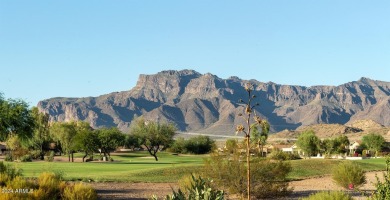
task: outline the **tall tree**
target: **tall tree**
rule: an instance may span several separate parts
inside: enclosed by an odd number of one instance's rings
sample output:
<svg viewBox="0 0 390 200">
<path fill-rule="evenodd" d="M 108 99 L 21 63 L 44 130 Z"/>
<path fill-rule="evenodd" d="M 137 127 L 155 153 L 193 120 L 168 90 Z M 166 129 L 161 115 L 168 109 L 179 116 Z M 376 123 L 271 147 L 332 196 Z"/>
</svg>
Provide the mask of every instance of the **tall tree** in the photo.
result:
<svg viewBox="0 0 390 200">
<path fill-rule="evenodd" d="M 138 138 L 135 135 L 131 134 L 126 134 L 125 136 L 124 145 L 126 148 L 130 148 L 134 151 L 135 148 L 139 148 L 140 146 Z"/>
<path fill-rule="evenodd" d="M 42 160 L 44 159 L 45 151 L 46 151 L 48 146 L 51 139 L 50 137 L 49 122 L 49 115 L 46 113 L 39 112 L 38 108 L 37 107 L 33 107 L 31 111 L 32 112 L 32 116 L 34 120 L 34 126 L 33 135 L 29 142 L 32 149 L 41 151 L 40 152 L 40 159 Z"/>
<path fill-rule="evenodd" d="M 336 153 L 341 154 L 345 154 L 347 151 L 348 145 L 349 147 L 350 142 L 347 136 L 343 135 L 340 136 L 334 139 L 335 141 L 335 147 Z"/>
<path fill-rule="evenodd" d="M 97 130 L 99 142 L 99 146 L 101 150 L 104 154 L 104 156 L 108 155 L 110 158 L 110 152 L 111 152 L 117 149 L 117 147 L 118 147 L 124 144 L 125 136 L 118 128 L 114 127 L 112 128 L 105 128 L 98 130 Z"/>
<path fill-rule="evenodd" d="M 78 132 L 74 138 L 73 149 L 78 151 L 82 151 L 85 153 L 82 159 L 83 163 L 84 162 L 86 157 L 89 155 L 92 157 L 93 157 L 93 153 L 96 152 L 99 146 L 99 141 L 97 132 L 92 130 L 87 129 L 83 129 L 79 131 Z"/>
<path fill-rule="evenodd" d="M 132 123 L 131 128 L 131 134 L 134 134 L 138 139 L 139 137 L 140 144 L 144 145 L 147 149 L 150 154 L 154 157 L 156 161 L 158 161 L 157 152 L 162 150 L 162 149 L 167 147 L 173 143 L 173 137 L 175 134 L 176 128 L 173 124 L 165 123 L 160 124 L 156 122 L 143 120 L 145 118 L 138 118 Z"/>
<path fill-rule="evenodd" d="M 370 133 L 362 137 L 362 142 L 364 147 L 365 146 L 371 151 L 375 151 L 375 157 L 376 157 L 378 153 L 381 149 L 385 142 L 385 140 L 383 136 L 379 134 L 374 133 Z"/>
<path fill-rule="evenodd" d="M 320 141 L 318 137 L 316 136 L 314 131 L 311 130 L 301 133 L 299 136 L 296 143 L 299 148 L 305 153 L 305 156 L 309 156 L 309 157 L 313 155 L 319 151 L 319 147 Z"/>
<path fill-rule="evenodd" d="M 18 135 L 18 137 L 22 143 L 27 143 L 29 137 L 31 137 L 34 124 L 30 109 L 28 108 L 28 104 L 22 100 L 16 100 L 12 99 L 6 100 L 0 94 L 0 140 L 5 141 L 9 135 Z"/>
<path fill-rule="evenodd" d="M 54 139 L 60 143 L 63 151 L 68 155 L 68 160 L 70 163 L 71 159 L 71 155 L 72 157 L 72 162 L 74 161 L 73 158 L 74 148 L 73 150 L 74 144 L 73 146 L 74 139 L 77 133 L 77 130 L 74 122 L 54 122 L 50 128 L 50 134 L 53 138 Z"/>
</svg>

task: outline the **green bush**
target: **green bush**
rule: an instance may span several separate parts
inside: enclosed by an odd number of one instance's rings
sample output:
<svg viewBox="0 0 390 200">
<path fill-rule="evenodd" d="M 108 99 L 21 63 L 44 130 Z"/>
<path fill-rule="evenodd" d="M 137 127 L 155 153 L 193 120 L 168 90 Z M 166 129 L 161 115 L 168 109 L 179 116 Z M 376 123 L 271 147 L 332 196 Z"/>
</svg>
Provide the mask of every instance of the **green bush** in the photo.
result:
<svg viewBox="0 0 390 200">
<path fill-rule="evenodd" d="M 54 161 L 54 157 L 55 153 L 54 151 L 50 151 L 49 155 L 45 157 L 45 160 L 49 162 L 53 162 Z"/>
<path fill-rule="evenodd" d="M 251 178 L 252 182 L 251 187 L 252 194 L 257 198 L 271 198 L 280 197 L 288 195 L 291 191 L 288 187 L 287 175 L 292 169 L 289 162 L 276 162 L 265 159 L 260 159 L 256 160 L 253 160 L 251 164 Z M 204 173 L 206 177 L 213 179 L 218 187 L 224 188 L 228 189 L 229 193 L 235 194 L 246 195 L 247 189 L 247 181 L 246 170 L 247 172 L 246 164 L 242 161 L 242 157 L 238 154 L 233 154 L 231 158 L 217 154 L 213 154 L 210 158 L 206 160 Z"/>
<path fill-rule="evenodd" d="M 182 137 L 178 137 L 173 143 L 171 146 L 168 150 L 169 151 L 175 153 L 187 153 L 185 146 L 186 142 L 186 140 Z"/>
<path fill-rule="evenodd" d="M 205 154 L 211 152 L 214 147 L 215 149 L 215 141 L 214 141 L 207 136 L 197 136 L 186 140 L 183 138 L 177 138 L 172 145 L 168 150 L 168 151 L 176 153 L 184 153 L 201 154 Z"/>
<path fill-rule="evenodd" d="M 313 194 L 306 198 L 301 199 L 303 200 L 352 200 L 352 197 L 345 193 L 340 191 L 333 191 L 329 192 L 320 192 Z"/>
<path fill-rule="evenodd" d="M 93 200 L 97 199 L 97 195 L 94 189 L 88 186 L 85 186 L 81 184 L 71 185 L 66 184 L 64 181 L 61 181 L 61 173 L 43 173 L 39 176 L 37 181 L 28 179 L 21 177 L 20 171 L 8 165 L 4 165 L 3 162 L 0 162 L 0 184 L 3 191 L 9 190 L 11 192 L 4 192 L 0 193 L 0 200 L 13 200 L 15 199 L 28 200 L 32 199 L 37 200 L 66 199 L 73 200 Z M 20 192 L 14 190 L 22 190 Z"/>
<path fill-rule="evenodd" d="M 32 152 L 31 150 L 29 154 L 31 155 L 32 159 L 40 159 L 41 155 L 41 150 L 32 150 Z"/>
<path fill-rule="evenodd" d="M 32 156 L 27 154 L 28 155 L 21 156 L 20 159 L 21 162 L 32 162 Z"/>
<path fill-rule="evenodd" d="M 298 154 L 294 153 L 293 154 L 281 151 L 282 150 L 275 150 L 269 154 L 269 156 L 271 159 L 284 161 L 285 160 L 295 160 L 300 159 L 300 156 Z"/>
<path fill-rule="evenodd" d="M 366 184 L 366 179 L 365 174 L 362 168 L 357 164 L 350 161 L 344 161 L 346 162 L 342 162 L 333 169 L 332 173 L 332 177 L 335 182 L 340 186 L 346 189 L 350 188 L 351 186 L 354 188 L 358 188 L 364 184 L 365 182 Z"/>
<path fill-rule="evenodd" d="M 187 140 L 185 144 L 185 148 L 187 152 L 195 154 L 205 154 L 210 152 L 215 146 L 215 141 L 211 139 L 207 136 L 196 136 L 198 137 L 194 137 Z"/>
<path fill-rule="evenodd" d="M 238 146 L 238 140 L 236 139 L 230 139 L 226 140 L 225 144 L 225 148 L 227 152 L 231 154 L 235 152 L 236 150 L 237 152 Z"/>
<path fill-rule="evenodd" d="M 7 184 L 6 188 L 10 189 L 14 191 L 14 193 L 11 197 L 13 197 L 10 199 L 32 199 L 27 197 L 31 194 L 29 193 L 35 189 L 36 189 L 36 184 L 32 181 L 30 181 L 20 176 L 18 176 L 13 179 L 14 180 L 9 180 Z M 19 190 L 19 192 L 15 192 L 17 190 Z"/>
<path fill-rule="evenodd" d="M 50 198 L 48 197 L 52 198 L 59 197 L 60 195 L 60 190 L 59 186 L 61 182 L 60 177 L 53 173 L 43 172 L 38 178 L 39 190 L 42 190 L 43 192 L 41 197 Z"/>
<path fill-rule="evenodd" d="M 96 200 L 97 198 L 97 194 L 95 190 L 90 186 L 87 186 L 82 183 L 77 183 L 79 184 L 72 185 L 65 188 L 62 197 L 62 199 L 67 200 Z"/>
<path fill-rule="evenodd" d="M 289 162 L 283 162 L 281 161 L 277 162 L 273 162 L 269 160 L 255 160 L 251 165 L 252 185 L 253 189 L 252 190 L 252 194 L 257 198 L 270 198 L 286 196 L 292 192 L 288 187 L 287 175 L 291 172 L 292 168 Z"/>
<path fill-rule="evenodd" d="M 8 162 L 12 162 L 14 160 L 11 154 L 6 154 L 5 158 L 3 159 Z"/>
<path fill-rule="evenodd" d="M 2 162 L 0 162 L 0 185 L 3 186 L 9 181 L 12 180 L 18 176 L 21 176 L 22 174 L 22 170 L 18 169 L 13 166 L 5 164 Z"/>
</svg>

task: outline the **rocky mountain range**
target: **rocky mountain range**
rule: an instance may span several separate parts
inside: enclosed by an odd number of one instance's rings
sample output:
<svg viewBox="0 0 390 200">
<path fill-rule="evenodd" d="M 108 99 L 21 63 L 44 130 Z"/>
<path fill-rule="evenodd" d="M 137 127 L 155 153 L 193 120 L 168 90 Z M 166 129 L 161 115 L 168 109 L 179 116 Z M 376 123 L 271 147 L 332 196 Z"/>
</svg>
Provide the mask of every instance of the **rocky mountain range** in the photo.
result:
<svg viewBox="0 0 390 200">
<path fill-rule="evenodd" d="M 140 75 L 136 86 L 129 91 L 115 92 L 97 97 L 75 98 L 52 98 L 38 102 L 38 108 L 42 111 L 49 114 L 52 121 L 86 120 L 95 128 L 116 126 L 125 131 L 129 128 L 131 121 L 139 115 L 151 120 L 174 122 L 180 131 L 218 134 L 223 135 L 234 135 L 234 126 L 244 121 L 237 114 L 243 111 L 243 106 L 239 104 L 239 99 L 245 99 L 247 94 L 244 88 L 245 83 L 250 82 L 254 85 L 254 93 L 260 106 L 255 109 L 257 114 L 270 122 L 272 133 L 287 129 L 294 130 L 299 127 L 318 124 L 350 124 L 359 120 L 369 119 L 386 126 L 390 126 L 390 82 L 378 81 L 365 78 L 337 86 L 314 86 L 310 87 L 287 85 L 282 85 L 271 82 L 266 83 L 255 80 L 243 80 L 237 77 L 231 77 L 227 79 L 223 79 L 211 74 L 201 74 L 192 70 L 175 71 L 171 70 L 151 75 Z"/>
</svg>

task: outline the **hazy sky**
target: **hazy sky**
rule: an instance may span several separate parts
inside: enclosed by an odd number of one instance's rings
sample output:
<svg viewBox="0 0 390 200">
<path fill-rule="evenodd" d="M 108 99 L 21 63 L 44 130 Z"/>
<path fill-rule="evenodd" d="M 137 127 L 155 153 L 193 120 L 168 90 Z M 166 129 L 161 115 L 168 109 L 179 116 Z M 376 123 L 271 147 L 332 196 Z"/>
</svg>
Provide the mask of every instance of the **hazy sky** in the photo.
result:
<svg viewBox="0 0 390 200">
<path fill-rule="evenodd" d="M 190 1 L 148 0 L 38 1 L 0 0 L 0 90 L 6 98 L 21 98 L 35 106 L 39 100 L 58 96 L 67 97 L 96 96 L 116 91 L 130 90 L 135 85 L 139 74 L 152 74 L 169 69 L 193 69 L 203 73 L 209 72 L 223 78 L 235 75 L 243 79 L 256 79 L 263 82 L 271 81 L 278 83 L 310 86 L 315 85 L 337 85 L 356 80 L 362 76 L 390 82 L 390 0 L 363 1 L 355 0 L 314 1 L 310 0 L 258 0 L 254 1 L 202 0 Z"/>
</svg>

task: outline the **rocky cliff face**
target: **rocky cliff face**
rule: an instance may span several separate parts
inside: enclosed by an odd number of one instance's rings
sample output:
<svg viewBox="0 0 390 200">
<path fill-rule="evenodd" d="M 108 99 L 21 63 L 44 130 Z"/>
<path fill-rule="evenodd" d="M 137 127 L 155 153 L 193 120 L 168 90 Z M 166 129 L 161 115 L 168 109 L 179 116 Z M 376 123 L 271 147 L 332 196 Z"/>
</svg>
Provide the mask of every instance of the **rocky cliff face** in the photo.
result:
<svg viewBox="0 0 390 200">
<path fill-rule="evenodd" d="M 55 98 L 39 101 L 38 108 L 42 111 L 48 113 L 53 121 L 83 120 L 90 122 L 94 128 L 116 126 L 123 130 L 127 129 L 134 118 L 142 115 L 149 119 L 160 121 L 169 121 L 175 123 L 181 131 L 205 132 L 230 135 L 234 134 L 234 125 L 243 122 L 236 115 L 243 110 L 237 101 L 241 98 L 245 99 L 246 93 L 243 86 L 247 81 L 234 77 L 223 79 L 211 74 L 201 74 L 192 70 L 185 70 L 181 71 L 163 71 L 154 75 L 140 75 L 137 85 L 129 91 L 113 93 L 97 97 L 79 98 Z M 269 121 L 274 132 L 286 129 L 293 130 L 301 126 L 325 123 L 335 123 L 344 124 L 363 119 L 370 119 L 386 126 L 390 126 L 390 83 L 363 78 L 356 81 L 337 86 L 316 86 L 310 87 L 283 85 L 270 82 L 266 83 L 253 80 L 248 81 L 254 84 L 256 99 L 261 105 L 255 111 Z"/>
</svg>

